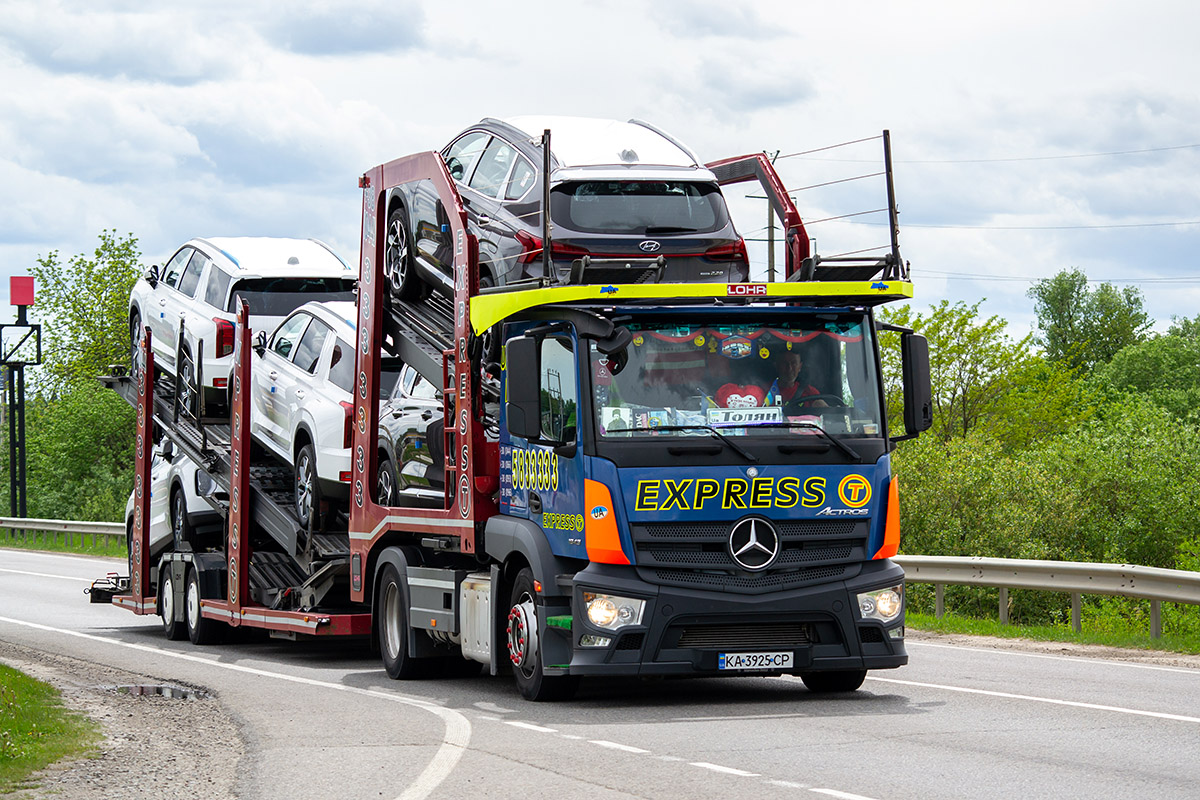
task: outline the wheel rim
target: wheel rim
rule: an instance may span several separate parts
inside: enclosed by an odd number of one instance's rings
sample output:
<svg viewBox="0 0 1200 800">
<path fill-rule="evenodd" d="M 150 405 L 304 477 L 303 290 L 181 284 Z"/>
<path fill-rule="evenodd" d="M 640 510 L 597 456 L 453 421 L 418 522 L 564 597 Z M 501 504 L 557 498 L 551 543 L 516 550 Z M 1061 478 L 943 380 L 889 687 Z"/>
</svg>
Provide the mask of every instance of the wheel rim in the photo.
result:
<svg viewBox="0 0 1200 800">
<path fill-rule="evenodd" d="M 387 256 L 388 278 L 392 285 L 393 290 L 398 290 L 403 284 L 407 276 L 408 243 L 403 225 L 400 220 L 396 218 L 389 227 L 387 239 Z"/>
<path fill-rule="evenodd" d="M 390 466 L 387 462 L 383 462 L 380 466 L 377 478 L 377 492 L 378 502 L 382 505 L 393 505 L 393 484 Z"/>
<path fill-rule="evenodd" d="M 135 317 L 131 324 L 131 373 L 132 377 L 136 378 L 141 374 L 143 361 L 140 344 L 141 342 L 140 317 Z"/>
<path fill-rule="evenodd" d="M 196 630 L 200 620 L 200 602 L 198 585 L 194 580 L 189 582 L 187 589 L 185 610 L 188 625 L 190 630 Z"/>
<path fill-rule="evenodd" d="M 388 659 L 394 661 L 398 659 L 401 652 L 402 635 L 401 626 L 401 599 L 399 587 L 396 583 L 390 582 L 385 586 L 383 601 L 384 612 L 383 627 L 383 644 Z"/>
<path fill-rule="evenodd" d="M 175 493 L 172 506 L 173 510 L 172 519 L 173 533 L 177 540 L 182 541 L 181 537 L 184 529 L 184 507 L 181 494 Z"/>
<path fill-rule="evenodd" d="M 175 616 L 173 608 L 174 596 L 171 578 L 168 567 L 160 581 L 160 585 L 162 597 L 162 607 L 164 623 L 169 624 L 173 621 Z"/>
<path fill-rule="evenodd" d="M 297 509 L 302 525 L 307 525 L 310 517 L 313 497 L 312 475 L 311 464 L 308 456 L 306 452 L 300 456 L 297 463 L 296 488 L 296 499 Z"/>
<path fill-rule="evenodd" d="M 190 357 L 186 352 L 182 356 L 183 362 L 179 371 L 180 377 L 179 396 L 181 408 L 190 409 L 190 405 L 192 401 L 192 384 L 194 380 L 194 371 Z"/>
<path fill-rule="evenodd" d="M 536 610 L 533 599 L 528 593 L 523 593 L 519 600 L 513 605 L 508 615 L 506 632 L 508 649 L 511 662 L 527 679 L 533 676 L 535 656 L 537 649 L 537 633 Z"/>
</svg>

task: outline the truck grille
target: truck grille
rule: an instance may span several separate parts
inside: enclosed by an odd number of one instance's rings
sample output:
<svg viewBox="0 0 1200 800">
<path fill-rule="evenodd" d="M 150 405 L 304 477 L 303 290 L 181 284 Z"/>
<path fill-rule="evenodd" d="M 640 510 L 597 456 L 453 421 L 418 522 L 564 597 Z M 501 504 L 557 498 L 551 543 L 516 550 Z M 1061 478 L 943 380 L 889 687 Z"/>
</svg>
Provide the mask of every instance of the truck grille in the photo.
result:
<svg viewBox="0 0 1200 800">
<path fill-rule="evenodd" d="M 681 626 L 676 647 L 687 649 L 750 649 L 787 648 L 808 645 L 811 640 L 809 626 L 804 623 L 774 623 L 766 624 L 746 623 L 744 624 L 694 625 Z"/>
<path fill-rule="evenodd" d="M 727 543 L 732 522 L 662 523 L 634 526 L 632 530 L 639 575 L 650 583 L 749 594 L 795 588 L 819 582 L 849 577 L 866 557 L 869 520 L 808 520 L 776 523 L 781 539 L 781 552 L 770 569 L 759 574 L 742 571 L 729 555 Z"/>
</svg>

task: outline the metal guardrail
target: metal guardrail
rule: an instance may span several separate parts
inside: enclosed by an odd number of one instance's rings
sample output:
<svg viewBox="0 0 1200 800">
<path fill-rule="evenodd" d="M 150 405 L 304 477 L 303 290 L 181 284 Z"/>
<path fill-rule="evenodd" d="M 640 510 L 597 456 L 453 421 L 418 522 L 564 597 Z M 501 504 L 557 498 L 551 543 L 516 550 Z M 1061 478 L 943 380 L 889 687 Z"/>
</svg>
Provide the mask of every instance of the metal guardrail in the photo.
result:
<svg viewBox="0 0 1200 800">
<path fill-rule="evenodd" d="M 1151 638 L 1159 638 L 1162 632 L 1161 602 L 1200 604 L 1200 572 L 1155 568 L 1135 565 L 945 556 L 898 556 L 892 559 L 904 568 L 907 581 L 935 585 L 935 615 L 940 618 L 944 613 L 944 586 L 948 584 L 996 587 L 1000 588 L 999 611 L 1001 624 L 1008 624 L 1008 590 L 1012 588 L 1071 593 L 1072 626 L 1077 633 L 1081 628 L 1081 594 L 1098 594 L 1151 600 Z"/>
<path fill-rule="evenodd" d="M 80 545 L 84 543 L 85 537 L 91 536 L 92 547 L 96 547 L 100 538 L 104 537 L 107 544 L 124 543 L 126 533 L 124 524 L 118 523 L 4 517 L 0 517 L 0 528 L 6 541 L 15 541 L 19 539 L 23 545 L 37 545 L 39 534 L 44 544 L 57 543 L 61 535 L 64 546 L 71 546 L 76 536 Z"/>
</svg>

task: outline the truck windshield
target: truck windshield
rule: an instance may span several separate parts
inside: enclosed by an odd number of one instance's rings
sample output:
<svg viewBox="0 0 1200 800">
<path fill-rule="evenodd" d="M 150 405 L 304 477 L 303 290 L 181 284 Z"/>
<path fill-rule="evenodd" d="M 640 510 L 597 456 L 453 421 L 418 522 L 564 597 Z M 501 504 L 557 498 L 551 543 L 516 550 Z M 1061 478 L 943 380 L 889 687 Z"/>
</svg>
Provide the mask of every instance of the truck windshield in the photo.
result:
<svg viewBox="0 0 1200 800">
<path fill-rule="evenodd" d="M 826 315 L 819 320 L 808 317 L 800 321 L 782 323 L 682 326 L 665 323 L 629 323 L 633 343 L 617 356 L 605 356 L 592 346 L 591 365 L 597 433 L 604 439 L 658 436 L 711 436 L 708 426 L 726 436 L 821 436 L 877 437 L 882 435 L 879 382 L 872 334 L 860 315 Z"/>
</svg>

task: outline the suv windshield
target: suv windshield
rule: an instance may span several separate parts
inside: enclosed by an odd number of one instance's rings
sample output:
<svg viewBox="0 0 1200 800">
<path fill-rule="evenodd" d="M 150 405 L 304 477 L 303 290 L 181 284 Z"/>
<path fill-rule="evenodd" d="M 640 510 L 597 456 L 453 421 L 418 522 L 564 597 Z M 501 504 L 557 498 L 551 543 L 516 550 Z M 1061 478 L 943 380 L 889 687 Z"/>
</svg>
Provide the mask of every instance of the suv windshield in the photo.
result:
<svg viewBox="0 0 1200 800">
<path fill-rule="evenodd" d="M 248 279 L 236 282 L 230 297 L 227 310 L 236 313 L 239 300 L 244 299 L 249 307 L 249 313 L 253 315 L 284 316 L 309 301 L 355 301 L 354 280 L 343 278 L 302 278 L 289 277 Z"/>
<path fill-rule="evenodd" d="M 836 436 L 881 437 L 880 393 L 872 335 L 861 315 L 823 315 L 824 319 L 758 324 L 678 326 L 665 323 L 629 323 L 633 343 L 618 356 L 603 356 L 593 345 L 590 353 L 597 433 L 604 439 L 656 436 L 712 436 L 709 426 L 726 437 L 820 435 L 814 426 Z"/>
<path fill-rule="evenodd" d="M 716 184 L 687 181 L 579 181 L 560 184 L 551 191 L 551 217 L 554 223 L 578 232 L 636 235 L 706 232 L 717 231 L 727 225 L 728 215 L 722 194 Z"/>
</svg>

